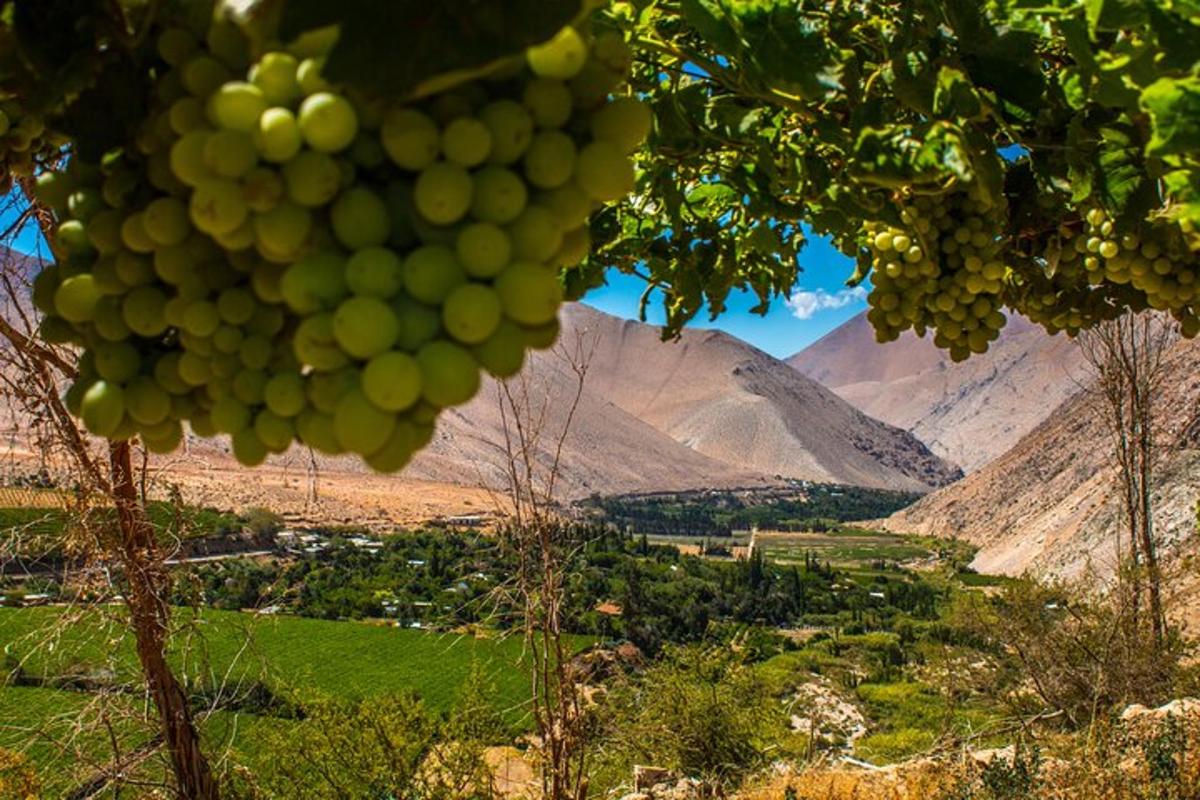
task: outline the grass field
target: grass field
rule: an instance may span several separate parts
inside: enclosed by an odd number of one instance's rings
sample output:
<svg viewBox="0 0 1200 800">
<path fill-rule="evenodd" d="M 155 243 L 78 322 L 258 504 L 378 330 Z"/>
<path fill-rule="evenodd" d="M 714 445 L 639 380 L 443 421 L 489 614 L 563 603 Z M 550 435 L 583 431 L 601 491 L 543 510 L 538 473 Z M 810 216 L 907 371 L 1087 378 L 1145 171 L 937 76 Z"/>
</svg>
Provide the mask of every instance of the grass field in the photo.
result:
<svg viewBox="0 0 1200 800">
<path fill-rule="evenodd" d="M 280 693 L 301 698 L 322 695 L 360 699 L 405 690 L 415 691 L 432 712 L 448 712 L 473 668 L 478 667 L 494 688 L 495 705 L 514 726 L 526 725 L 524 707 L 529 688 L 521 638 L 485 639 L 363 624 L 205 610 L 202 614 L 177 611 L 179 631 L 173 639 L 172 657 L 177 669 L 191 684 L 263 682 Z M 107 732 L 81 723 L 95 720 L 101 705 L 137 716 L 144 711 L 139 693 L 106 698 L 103 704 L 88 692 L 24 686 L 0 686 L 0 748 L 24 750 L 41 769 L 48 798 L 68 789 L 111 754 Z M 5 645 L 10 672 L 17 661 L 33 676 L 106 675 L 111 682 L 137 684 L 136 661 L 131 637 L 125 633 L 118 607 L 89 612 L 66 624 L 61 608 L 0 609 L 0 644 Z M 229 745 L 243 763 L 254 763 L 256 732 L 264 725 L 292 725 L 296 722 L 221 711 L 206 720 L 204 732 L 211 742 Z M 125 722 L 125 749 L 144 741 L 146 729 Z M 579 636 L 571 642 L 580 649 L 591 642 Z M 69 752 L 60 745 L 65 739 L 73 743 Z"/>
<path fill-rule="evenodd" d="M 521 666 L 523 645 L 519 638 L 485 639 L 355 623 L 207 610 L 202 613 L 180 612 L 175 618 L 180 629 L 173 641 L 173 659 L 177 668 L 194 682 L 262 681 L 280 689 L 318 692 L 342 697 L 361 697 L 403 689 L 414 689 L 432 709 L 443 711 L 451 706 L 459 686 L 477 662 L 495 684 L 499 708 L 519 707 L 527 691 L 526 673 Z M 126 633 L 119 611 L 114 608 L 92 612 L 66 626 L 59 608 L 44 608 L 0 609 L 0 638 L 13 659 L 21 660 L 23 668 L 34 675 L 50 676 L 110 669 L 118 682 L 137 678 L 132 637 Z M 51 647 L 46 641 L 56 626 L 60 628 Z"/>
<path fill-rule="evenodd" d="M 855 566 L 877 561 L 899 562 L 932 557 L 937 553 L 925 544 L 903 536 L 850 529 L 840 531 L 817 533 L 759 532 L 755 537 L 756 547 L 761 548 L 768 559 L 780 564 L 803 564 L 807 553 L 822 562 L 827 561 L 836 566 Z"/>
</svg>

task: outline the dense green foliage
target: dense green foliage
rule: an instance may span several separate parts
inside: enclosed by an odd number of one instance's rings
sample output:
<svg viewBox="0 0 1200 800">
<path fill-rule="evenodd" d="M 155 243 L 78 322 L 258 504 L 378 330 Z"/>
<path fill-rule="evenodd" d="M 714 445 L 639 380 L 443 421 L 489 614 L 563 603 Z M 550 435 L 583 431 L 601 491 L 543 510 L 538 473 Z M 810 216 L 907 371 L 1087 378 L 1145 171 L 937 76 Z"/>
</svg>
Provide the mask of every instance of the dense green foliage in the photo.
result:
<svg viewBox="0 0 1200 800">
<path fill-rule="evenodd" d="M 840 522 L 883 518 L 915 501 L 921 495 L 906 492 L 824 484 L 815 484 L 803 489 L 771 489 L 730 492 L 710 490 L 691 492 L 604 496 L 594 496 L 578 504 L 585 511 L 596 513 L 607 523 L 627 532 L 677 536 L 718 537 L 752 529 L 786 531 L 819 531 L 836 530 Z"/>
<path fill-rule="evenodd" d="M 1003 304 L 1027 314 L 1054 330 L 1074 330 L 1130 308 L 1168 308 L 1195 334 L 1195 253 L 1200 244 L 1196 72 L 1200 19 L 1192 2 L 1107 0 L 1041 3 L 924 0 L 908 3 L 681 0 L 616 3 L 608 16 L 629 32 L 639 56 L 636 86 L 650 97 L 657 117 L 636 199 L 601 216 L 591 277 L 610 264 L 645 275 L 662 293 L 670 324 L 678 327 L 703 307 L 720 314 L 731 288 L 750 287 L 766 303 L 795 280 L 795 255 L 807 230 L 829 235 L 861 265 L 854 281 L 893 269 L 866 250 L 881 226 L 897 229 L 909 239 L 893 270 L 914 280 L 871 315 L 883 339 L 906 326 L 938 329 L 938 343 L 962 357 L 966 337 Z M 936 246 L 946 228 L 988 234 L 994 261 L 963 263 L 957 248 Z M 930 224 L 909 209 L 916 200 L 947 213 Z M 1085 233 L 1089 220 L 1112 222 L 1103 232 Z M 1076 267 L 1070 253 L 1078 240 L 1084 262 Z"/>
<path fill-rule="evenodd" d="M 626 537 L 601 528 L 577 531 L 579 544 L 569 564 L 573 580 L 566 600 L 564 627 L 570 633 L 610 640 L 628 639 L 653 654 L 663 645 L 729 637 L 747 625 L 777 626 L 823 625 L 886 628 L 902 615 L 933 617 L 940 591 L 924 579 L 879 562 L 881 569 L 853 572 L 833 567 L 809 553 L 797 554 L 798 564 L 776 567 L 759 550 L 747 560 L 681 555 L 675 547 L 649 544 L 644 538 Z M 283 562 L 258 563 L 241 560 L 192 566 L 176 582 L 176 602 L 206 604 L 225 609 L 277 606 L 292 613 L 328 619 L 392 618 L 407 627 L 415 624 L 446 629 L 474 623 L 505 629 L 518 625 L 513 609 L 503 603 L 503 591 L 514 568 L 513 558 L 494 539 L 440 531 L 390 535 L 377 550 L 335 538 L 328 548 Z"/>
</svg>

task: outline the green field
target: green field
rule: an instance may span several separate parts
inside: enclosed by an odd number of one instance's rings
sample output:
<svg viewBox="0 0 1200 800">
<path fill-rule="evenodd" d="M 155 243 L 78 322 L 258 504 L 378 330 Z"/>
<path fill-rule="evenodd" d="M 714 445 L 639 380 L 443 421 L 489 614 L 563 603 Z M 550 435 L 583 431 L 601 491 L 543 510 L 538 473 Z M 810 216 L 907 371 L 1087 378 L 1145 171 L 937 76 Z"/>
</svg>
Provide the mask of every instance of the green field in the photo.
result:
<svg viewBox="0 0 1200 800">
<path fill-rule="evenodd" d="M 526 725 L 524 708 L 529 686 L 521 637 L 478 639 L 466 635 L 426 632 L 365 624 L 205 610 L 202 614 L 177 611 L 178 631 L 173 639 L 172 660 L 191 686 L 267 684 L 279 695 L 301 698 L 322 695 L 356 699 L 405 690 L 415 691 L 433 712 L 448 712 L 473 668 L 477 666 L 495 688 L 495 705 L 514 726 Z M 104 675 L 110 683 L 137 685 L 137 670 L 132 637 L 125 632 L 118 607 L 91 611 L 64 625 L 62 609 L 44 608 L 0 609 L 0 645 L 5 646 L 9 672 L 18 661 L 28 676 Z M 50 796 L 87 772 L 86 758 L 65 754 L 57 743 L 71 736 L 76 721 L 89 718 L 96 695 L 81 691 L 23 686 L 0 687 L 0 747 L 25 751 L 42 769 Z M 223 711 L 207 719 L 204 732 L 212 741 L 229 743 L 243 760 L 253 762 L 256 727 L 296 722 Z M 106 734 L 96 730 L 75 742 L 85 754 L 93 751 L 101 759 L 109 752 Z M 109 708 L 140 709 L 140 694 L 105 698 Z M 63 759 L 73 764 L 80 774 L 64 774 Z M 131 730 L 128 745 L 136 746 L 140 732 Z M 590 642 L 577 636 L 573 643 L 581 648 Z"/>
</svg>

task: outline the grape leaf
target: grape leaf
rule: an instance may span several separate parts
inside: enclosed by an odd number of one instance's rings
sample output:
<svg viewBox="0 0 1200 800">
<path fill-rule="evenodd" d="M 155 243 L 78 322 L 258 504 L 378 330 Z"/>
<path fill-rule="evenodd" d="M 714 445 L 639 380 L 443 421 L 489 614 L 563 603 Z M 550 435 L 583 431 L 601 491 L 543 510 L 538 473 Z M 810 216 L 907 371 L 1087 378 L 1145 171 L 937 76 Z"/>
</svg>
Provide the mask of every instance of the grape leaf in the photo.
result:
<svg viewBox="0 0 1200 800">
<path fill-rule="evenodd" d="M 1149 155 L 1181 154 L 1200 151 L 1200 79 L 1194 78 L 1178 79 L 1162 78 L 1145 89 L 1141 96 L 1141 105 L 1150 115 L 1154 131 L 1146 149 Z"/>
<path fill-rule="evenodd" d="M 337 0 L 288 0 L 281 11 L 280 35 L 289 41 L 304 32 L 333 24 L 341 25 L 340 37 L 328 57 L 324 72 L 333 80 L 370 87 L 396 97 L 413 93 L 421 84 L 458 71 L 472 72 L 506 57 L 521 53 L 526 47 L 546 40 L 581 13 L 582 0 L 442 0 L 433 3 L 422 0 Z"/>
</svg>

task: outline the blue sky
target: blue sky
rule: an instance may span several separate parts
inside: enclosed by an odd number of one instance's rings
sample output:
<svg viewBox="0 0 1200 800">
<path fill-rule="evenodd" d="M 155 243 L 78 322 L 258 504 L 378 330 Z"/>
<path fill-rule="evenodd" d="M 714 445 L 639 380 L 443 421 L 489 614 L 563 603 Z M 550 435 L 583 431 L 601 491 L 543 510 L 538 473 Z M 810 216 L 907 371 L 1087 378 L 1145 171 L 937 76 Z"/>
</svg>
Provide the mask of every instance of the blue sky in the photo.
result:
<svg viewBox="0 0 1200 800">
<path fill-rule="evenodd" d="M 706 311 L 701 311 L 690 327 L 721 329 L 777 357 L 788 357 L 866 308 L 865 291 L 847 289 L 844 282 L 853 272 L 854 264 L 823 239 L 811 236 L 800 260 L 805 268 L 789 297 L 776 299 L 765 317 L 749 312 L 756 303 L 754 295 L 743 293 L 730 295 L 725 314 L 710 322 Z M 585 302 L 611 314 L 637 320 L 639 299 L 645 284 L 639 279 L 610 271 L 607 284 L 585 297 Z M 15 248 L 31 254 L 39 249 L 40 237 L 34 224 L 28 224 L 18 237 Z M 21 210 L 5 197 L 0 203 L 0 231 L 7 230 Z M 663 318 L 658 297 L 647 308 L 649 322 L 662 324 Z"/>
<path fill-rule="evenodd" d="M 801 259 L 804 269 L 789 297 L 776 298 L 765 317 L 750 312 L 757 303 L 757 297 L 751 293 L 731 294 L 725 311 L 716 321 L 709 321 L 707 311 L 702 311 L 688 327 L 716 328 L 736 336 L 777 357 L 783 358 L 794 354 L 866 308 L 866 289 L 848 289 L 844 283 L 854 271 L 854 263 L 834 248 L 827 240 L 813 236 L 809 238 Z M 637 278 L 610 271 L 607 285 L 588 294 L 583 301 L 609 313 L 631 319 L 638 319 L 638 304 L 646 283 Z M 647 308 L 647 321 L 660 324 L 664 321 L 660 297 L 656 294 Z"/>
</svg>

